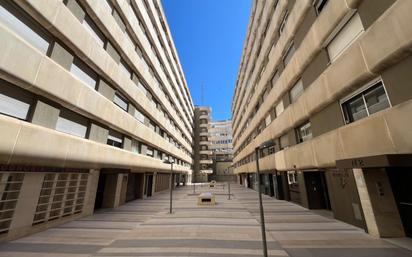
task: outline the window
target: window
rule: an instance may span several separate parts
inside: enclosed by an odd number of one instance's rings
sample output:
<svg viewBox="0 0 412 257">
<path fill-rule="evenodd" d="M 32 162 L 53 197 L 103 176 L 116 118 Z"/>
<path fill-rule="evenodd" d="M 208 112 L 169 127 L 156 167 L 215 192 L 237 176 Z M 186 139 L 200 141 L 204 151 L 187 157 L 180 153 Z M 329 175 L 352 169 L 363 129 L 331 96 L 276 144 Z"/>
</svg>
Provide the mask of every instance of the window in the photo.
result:
<svg viewBox="0 0 412 257">
<path fill-rule="evenodd" d="M 279 28 L 279 33 L 280 35 L 283 31 L 285 27 L 289 13 L 287 10 L 283 17 L 282 21 Z"/>
<path fill-rule="evenodd" d="M 107 144 L 115 147 L 122 148 L 123 140 L 123 136 L 119 133 L 115 131 L 109 131 L 109 134 L 107 140 Z"/>
<path fill-rule="evenodd" d="M 113 102 L 122 109 L 126 111 L 127 113 L 128 109 L 128 106 L 129 104 L 125 97 L 121 96 L 120 94 L 116 92 L 114 98 Z"/>
<path fill-rule="evenodd" d="M 272 87 L 274 87 L 279 78 L 280 74 L 279 76 L 279 72 L 277 69 L 271 80 Z"/>
<path fill-rule="evenodd" d="M 312 138 L 311 123 L 309 122 L 307 122 L 296 129 L 297 137 L 299 143 L 304 142 Z"/>
<path fill-rule="evenodd" d="M 122 60 L 120 62 L 120 69 L 121 69 L 123 73 L 125 73 L 127 77 L 132 78 L 132 72 L 129 66 Z"/>
<path fill-rule="evenodd" d="M 283 58 L 283 62 L 285 67 L 290 61 L 292 57 L 295 52 L 295 50 L 294 43 L 292 42 Z"/>
<path fill-rule="evenodd" d="M 14 117 L 19 119 L 26 120 L 33 100 L 32 96 L 28 93 L 16 86 L 7 83 L 7 82 L 0 80 L 0 113 Z"/>
<path fill-rule="evenodd" d="M 88 120 L 85 118 L 75 113 L 64 109 L 60 111 L 55 130 L 72 135 L 84 138 L 86 137 L 86 135 L 88 127 Z"/>
<path fill-rule="evenodd" d="M 49 39 L 38 29 L 33 26 L 34 22 L 24 17 L 18 17 L 22 15 L 15 8 L 8 5 L 8 4 L 3 3 L 7 1 L 1 1 L 0 8 L 0 22 L 10 29 L 27 42 L 34 47 L 44 54 L 47 54 L 50 44 Z"/>
<path fill-rule="evenodd" d="M 277 117 L 284 111 L 284 107 L 283 102 L 281 99 L 280 102 L 276 105 L 275 109 L 276 117 Z"/>
<path fill-rule="evenodd" d="M 265 123 L 266 127 L 271 123 L 271 118 L 270 114 L 268 114 L 265 119 Z"/>
<path fill-rule="evenodd" d="M 94 89 L 95 89 L 96 85 L 97 78 L 97 74 L 96 74 L 88 67 L 77 58 L 75 58 L 71 66 L 70 71 L 75 76 L 82 81 L 88 86 Z"/>
<path fill-rule="evenodd" d="M 319 15 L 319 14 L 323 9 L 328 1 L 329 0 L 315 0 L 313 4 L 317 14 Z"/>
<path fill-rule="evenodd" d="M 289 142 L 288 135 L 286 134 L 280 137 L 280 148 L 281 150 L 285 149 L 289 147 Z"/>
<path fill-rule="evenodd" d="M 291 103 L 296 102 L 297 99 L 302 95 L 304 90 L 303 88 L 303 84 L 301 79 L 299 79 L 291 89 L 289 93 L 290 93 L 290 99 Z"/>
<path fill-rule="evenodd" d="M 82 23 L 85 28 L 92 34 L 93 38 L 95 38 L 98 44 L 102 47 L 104 47 L 105 39 L 104 35 L 103 34 L 94 23 L 89 16 L 86 16 Z"/>
<path fill-rule="evenodd" d="M 141 145 L 138 141 L 133 139 L 132 141 L 132 145 L 131 148 L 132 152 L 136 153 L 141 154 Z"/>
<path fill-rule="evenodd" d="M 139 122 L 144 123 L 145 117 L 140 111 L 136 109 L 134 115 L 134 116 Z"/>
<path fill-rule="evenodd" d="M 346 124 L 353 122 L 385 109 L 390 107 L 389 100 L 384 87 L 382 81 L 378 81 L 368 88 L 362 92 L 354 96 L 347 100 L 342 103 L 342 108 Z"/>
<path fill-rule="evenodd" d="M 330 61 L 333 62 L 348 48 L 349 48 L 352 43 L 364 32 L 364 30 L 359 14 L 355 13 L 346 24 L 342 27 L 338 26 L 338 33 L 334 32 L 331 34 L 335 36 L 332 39 L 327 46 L 327 50 L 329 55 Z M 336 33 L 336 35 L 333 34 Z"/>
<path fill-rule="evenodd" d="M 146 154 L 148 156 L 153 157 L 154 155 L 154 153 L 153 148 L 149 147 L 147 147 Z"/>
</svg>

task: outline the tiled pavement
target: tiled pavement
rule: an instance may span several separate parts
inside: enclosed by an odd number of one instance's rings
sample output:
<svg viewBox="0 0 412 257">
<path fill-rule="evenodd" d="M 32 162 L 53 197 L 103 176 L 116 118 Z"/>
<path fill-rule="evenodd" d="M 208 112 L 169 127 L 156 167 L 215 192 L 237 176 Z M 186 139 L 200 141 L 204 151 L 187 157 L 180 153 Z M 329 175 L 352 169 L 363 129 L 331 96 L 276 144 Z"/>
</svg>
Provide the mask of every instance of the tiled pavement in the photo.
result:
<svg viewBox="0 0 412 257">
<path fill-rule="evenodd" d="M 210 189 L 206 187 L 196 188 L 196 192 L 205 191 L 213 191 L 216 195 L 217 205 L 213 207 L 198 207 L 191 187 L 181 188 L 174 191 L 174 214 L 168 214 L 168 192 L 161 193 L 149 199 L 133 201 L 116 209 L 101 211 L 92 216 L 75 221 L 14 241 L 0 244 L 0 256 L 32 256 L 63 257 L 98 256 L 207 256 L 234 257 L 261 256 L 260 227 L 258 222 L 259 214 L 257 202 L 257 194 L 251 190 L 232 185 L 232 200 L 227 200 L 227 189 L 218 184 L 218 188 Z M 412 256 L 412 252 L 395 246 L 385 241 L 372 238 L 359 229 L 335 220 L 321 216 L 289 202 L 275 200 L 264 196 L 264 203 L 266 216 L 269 256 L 328 257 L 403 257 Z"/>
</svg>

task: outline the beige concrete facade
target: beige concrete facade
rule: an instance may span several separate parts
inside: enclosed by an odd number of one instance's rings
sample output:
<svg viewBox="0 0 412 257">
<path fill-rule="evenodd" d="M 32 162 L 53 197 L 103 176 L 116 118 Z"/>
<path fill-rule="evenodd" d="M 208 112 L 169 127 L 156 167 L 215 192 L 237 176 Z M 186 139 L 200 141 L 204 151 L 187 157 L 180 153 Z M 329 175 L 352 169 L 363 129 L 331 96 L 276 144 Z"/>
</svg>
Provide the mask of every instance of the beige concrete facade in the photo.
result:
<svg viewBox="0 0 412 257">
<path fill-rule="evenodd" d="M 209 134 L 211 115 L 211 108 L 208 106 L 196 106 L 195 108 L 193 125 L 194 123 L 194 153 L 193 157 L 194 161 L 193 171 L 192 182 L 196 183 L 201 182 L 208 182 L 208 175 L 213 172 L 212 167 L 213 160 L 212 159 L 211 142 L 209 138 L 210 134 Z"/>
<path fill-rule="evenodd" d="M 14 238 L 83 216 L 92 214 L 95 208 L 114 208 L 136 198 L 149 197 L 153 194 L 169 188 L 170 164 L 165 164 L 164 160 L 173 158 L 176 183 L 184 183 L 193 166 L 192 156 L 194 107 L 172 39 L 160 1 L 110 0 L 64 0 L 36 1 L 26 0 L 22 1 L 1 1 L 0 6 L 0 131 L 0 166 L 2 194 L 6 200 L 10 197 L 10 204 L 4 205 L 0 211 L 4 222 L 0 224 L 1 239 Z"/>
<path fill-rule="evenodd" d="M 256 165 L 255 149 L 265 143 L 266 148 L 259 150 L 259 164 L 262 171 L 262 184 L 270 195 L 283 199 L 295 201 L 308 208 L 330 209 L 337 218 L 366 229 L 374 236 L 393 237 L 411 236 L 411 227 L 405 217 L 410 210 L 402 204 L 411 200 L 404 197 L 411 192 L 398 190 L 400 181 L 408 175 L 402 171 L 411 167 L 409 159 L 412 152 L 412 125 L 410 117 L 412 112 L 412 91 L 409 85 L 412 78 L 410 73 L 412 40 L 411 17 L 406 10 L 412 8 L 411 2 L 403 0 L 377 1 L 371 0 L 267 1 L 253 1 L 247 33 L 232 102 L 232 118 L 235 173 L 239 174 L 239 182 L 254 189 Z M 320 187 L 326 193 L 322 196 L 314 192 Z M 339 201 L 344 207 L 338 206 Z"/>
</svg>

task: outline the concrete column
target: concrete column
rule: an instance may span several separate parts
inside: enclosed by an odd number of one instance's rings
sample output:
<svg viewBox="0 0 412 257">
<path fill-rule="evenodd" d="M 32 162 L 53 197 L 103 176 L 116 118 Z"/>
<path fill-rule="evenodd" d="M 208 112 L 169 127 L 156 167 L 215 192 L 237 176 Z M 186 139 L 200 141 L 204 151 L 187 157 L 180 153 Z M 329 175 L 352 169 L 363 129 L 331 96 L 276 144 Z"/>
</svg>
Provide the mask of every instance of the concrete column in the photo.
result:
<svg viewBox="0 0 412 257">
<path fill-rule="evenodd" d="M 83 209 L 83 215 L 88 216 L 93 214 L 94 210 L 95 201 L 97 190 L 98 183 L 100 172 L 99 170 L 91 169 L 88 176 L 88 180 L 86 190 L 85 201 Z"/>
<path fill-rule="evenodd" d="M 123 148 L 124 150 L 131 151 L 132 147 L 132 140 L 130 138 L 126 137 L 124 137 L 123 142 Z"/>
<path fill-rule="evenodd" d="M 42 101 L 38 100 L 36 104 L 32 119 L 32 123 L 35 124 L 43 126 L 48 128 L 55 129 L 60 112 L 60 109 L 54 107 Z"/>
<path fill-rule="evenodd" d="M 55 42 L 53 46 L 52 52 L 50 58 L 52 59 L 63 67 L 68 70 L 70 70 L 72 64 L 74 59 L 74 56 L 62 46 L 56 42 Z"/>
<path fill-rule="evenodd" d="M 108 130 L 94 123 L 91 123 L 89 133 L 88 139 L 92 140 L 93 141 L 105 144 L 107 143 L 107 140 L 109 132 Z"/>
<path fill-rule="evenodd" d="M 369 234 L 378 237 L 403 237 L 405 236 L 403 228 L 396 204 L 386 172 L 384 168 L 378 168 L 374 169 L 353 169 L 355 179 L 365 219 Z"/>
<path fill-rule="evenodd" d="M 107 84 L 104 80 L 100 79 L 98 85 L 98 90 L 96 90 L 104 96 L 111 101 L 115 100 L 114 99 L 115 94 L 115 90 Z"/>
<path fill-rule="evenodd" d="M 105 208 L 114 208 L 118 207 L 120 203 L 120 199 L 122 184 L 123 177 L 119 174 L 107 174 L 105 185 L 104 192 L 102 207 Z"/>
<path fill-rule="evenodd" d="M 76 0 L 68 0 L 67 5 L 67 7 L 77 19 L 81 22 L 83 21 L 85 17 L 85 13 L 84 11 L 79 5 Z"/>
<path fill-rule="evenodd" d="M 119 201 L 119 206 L 124 204 L 126 201 L 127 190 L 128 178 L 128 174 L 119 174 L 119 175 L 121 178 L 121 187 Z"/>
<path fill-rule="evenodd" d="M 158 176 L 157 172 L 155 172 L 153 173 L 152 188 L 152 197 L 156 191 L 157 177 Z"/>
<path fill-rule="evenodd" d="M 308 198 L 307 193 L 305 181 L 304 174 L 304 172 L 298 170 L 297 175 L 299 186 L 300 193 L 301 205 L 305 207 L 305 208 L 309 208 Z"/>
<path fill-rule="evenodd" d="M 41 190 L 44 176 L 44 173 L 25 173 L 22 185 L 16 206 L 8 235 L 9 238 L 15 238 L 23 236 L 27 234 L 31 230 L 32 226 L 33 219 L 36 211 L 37 205 Z"/>
</svg>

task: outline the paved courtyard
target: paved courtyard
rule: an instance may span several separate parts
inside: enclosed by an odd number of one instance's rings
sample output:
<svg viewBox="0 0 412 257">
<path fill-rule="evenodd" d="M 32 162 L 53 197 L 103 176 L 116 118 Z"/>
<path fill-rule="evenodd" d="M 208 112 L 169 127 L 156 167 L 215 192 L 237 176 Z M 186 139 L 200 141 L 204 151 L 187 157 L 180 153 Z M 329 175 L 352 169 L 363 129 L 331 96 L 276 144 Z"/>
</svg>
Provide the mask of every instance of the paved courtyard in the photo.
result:
<svg viewBox="0 0 412 257">
<path fill-rule="evenodd" d="M 0 244 L 0 256 L 39 256 L 62 257 L 99 256 L 207 256 L 230 257 L 262 256 L 260 237 L 259 214 L 256 192 L 232 184 L 232 198 L 228 201 L 227 188 L 220 184 L 218 188 L 196 187 L 196 193 L 203 191 L 213 191 L 216 195 L 217 206 L 211 207 L 197 207 L 192 187 L 179 188 L 174 193 L 174 214 L 168 214 L 169 196 L 167 191 L 159 194 L 149 199 L 132 201 L 114 210 L 102 210 L 92 216 L 78 220 L 29 236 L 10 242 Z M 264 196 L 264 202 L 268 232 L 267 237 L 270 256 L 327 257 L 401 257 L 412 256 L 412 252 L 395 246 L 384 240 L 372 238 L 363 231 L 357 228 L 327 217 L 322 216 L 289 202 L 280 201 Z"/>
</svg>

